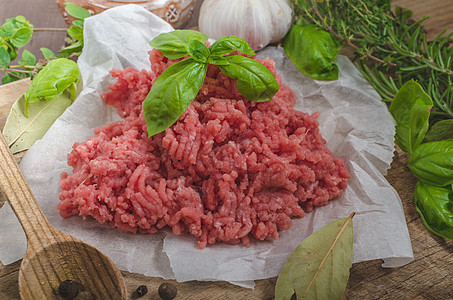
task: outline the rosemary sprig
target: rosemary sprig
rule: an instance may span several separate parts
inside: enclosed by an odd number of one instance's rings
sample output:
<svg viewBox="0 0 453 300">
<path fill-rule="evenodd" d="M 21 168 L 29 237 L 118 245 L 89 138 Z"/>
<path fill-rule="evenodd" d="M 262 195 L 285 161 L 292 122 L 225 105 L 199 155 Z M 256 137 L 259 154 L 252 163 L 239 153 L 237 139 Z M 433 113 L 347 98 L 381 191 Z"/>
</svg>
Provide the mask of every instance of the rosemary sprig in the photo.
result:
<svg viewBox="0 0 453 300">
<path fill-rule="evenodd" d="M 415 79 L 422 85 L 434 102 L 434 107 L 432 111 L 432 123 L 444 119 L 453 118 L 453 56 L 452 37 L 453 33 L 445 36 L 445 31 L 440 34 L 433 40 L 428 40 L 423 25 L 424 18 L 416 22 L 411 21 L 412 12 L 408 10 L 398 7 L 392 12 L 390 0 L 326 0 L 322 1 L 310 0 L 292 0 L 295 5 L 295 11 L 297 16 L 305 19 L 327 31 L 340 40 L 346 45 L 354 49 L 355 56 L 353 60 L 364 76 L 371 84 L 385 101 L 391 101 L 404 83 L 411 79 Z"/>
</svg>

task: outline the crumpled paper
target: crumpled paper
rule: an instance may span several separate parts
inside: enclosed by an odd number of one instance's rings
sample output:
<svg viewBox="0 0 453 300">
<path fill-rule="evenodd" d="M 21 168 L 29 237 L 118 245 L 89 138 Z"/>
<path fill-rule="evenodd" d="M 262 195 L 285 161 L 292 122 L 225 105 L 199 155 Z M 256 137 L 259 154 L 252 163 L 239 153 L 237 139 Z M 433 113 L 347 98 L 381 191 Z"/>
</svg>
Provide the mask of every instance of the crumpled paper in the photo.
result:
<svg viewBox="0 0 453 300">
<path fill-rule="evenodd" d="M 93 129 L 119 119 L 115 110 L 102 102 L 100 96 L 114 80 L 108 73 L 112 68 L 123 69 L 130 66 L 139 69 L 149 69 L 148 51 L 150 40 L 160 33 L 172 30 L 171 26 L 139 6 L 125 5 L 89 18 L 85 21 L 84 37 L 85 47 L 78 61 L 83 80 L 83 90 L 73 105 L 59 118 L 42 139 L 29 150 L 21 162 L 21 168 L 40 206 L 52 224 L 61 230 L 97 247 L 112 259 L 120 269 L 168 279 L 174 278 L 179 281 L 198 280 L 224 280 L 251 287 L 254 280 L 277 276 L 291 253 L 303 239 L 321 227 L 338 218 L 345 217 L 354 212 L 354 248 L 353 263 L 382 258 L 384 267 L 397 267 L 408 263 L 414 258 L 400 198 L 384 177 L 392 159 L 394 148 L 394 123 L 385 105 L 377 94 L 348 59 L 342 56 L 336 58 L 340 69 L 340 80 L 325 82 L 313 80 L 301 74 L 284 53 L 282 48 L 269 47 L 258 53 L 258 57 L 269 57 L 274 59 L 284 82 L 294 90 L 298 98 L 296 108 L 311 113 L 319 111 L 320 129 L 334 155 L 345 159 L 351 174 L 349 185 L 343 196 L 334 200 L 327 206 L 318 208 L 301 219 L 294 219 L 292 229 L 280 232 L 279 240 L 252 241 L 250 248 L 239 245 L 214 244 L 203 250 L 198 250 L 196 238 L 188 235 L 175 236 L 169 230 L 147 235 L 125 233 L 100 224 L 91 219 L 83 220 L 79 217 L 61 218 L 57 209 L 60 172 L 72 172 L 67 165 L 66 157 L 75 142 L 83 142 L 93 135 Z M 6 265 L 24 256 L 26 248 L 26 237 L 8 204 L 0 210 L 1 227 L 0 240 L 0 260 Z"/>
</svg>

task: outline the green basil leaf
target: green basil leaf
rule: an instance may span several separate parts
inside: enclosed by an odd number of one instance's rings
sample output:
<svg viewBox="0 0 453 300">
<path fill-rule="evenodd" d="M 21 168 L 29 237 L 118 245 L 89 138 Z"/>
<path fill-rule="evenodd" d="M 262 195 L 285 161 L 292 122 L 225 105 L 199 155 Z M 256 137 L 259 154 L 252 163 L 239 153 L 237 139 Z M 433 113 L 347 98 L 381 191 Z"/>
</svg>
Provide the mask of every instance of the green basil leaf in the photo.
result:
<svg viewBox="0 0 453 300">
<path fill-rule="evenodd" d="M 229 62 L 225 57 L 217 55 L 210 55 L 207 62 L 214 65 L 229 65 Z"/>
<path fill-rule="evenodd" d="M 51 58 L 57 57 L 56 56 L 50 49 L 46 48 L 40 48 L 40 50 L 42 53 L 45 59 L 48 60 Z"/>
<path fill-rule="evenodd" d="M 13 105 L 7 119 L 3 130 L 3 134 L 13 154 L 26 150 L 44 135 L 57 118 L 63 113 L 65 109 L 72 104 L 70 92 L 65 92 L 52 101 L 34 103 L 30 104 L 29 111 L 29 117 L 24 116 L 24 112 L 22 111 L 25 105 L 25 97 L 21 96 Z"/>
<path fill-rule="evenodd" d="M 25 49 L 22 54 L 22 59 L 21 59 L 18 61 L 19 65 L 25 66 L 33 66 L 36 62 L 36 58 L 32 53 Z"/>
<path fill-rule="evenodd" d="M 353 227 L 352 220 L 353 214 L 349 217 L 339 219 L 332 222 L 318 230 L 305 239 L 293 252 L 286 263 L 277 280 L 275 291 L 275 300 L 285 300 L 292 299 L 294 292 L 297 299 L 342 299 L 349 277 L 350 268 L 352 267 L 353 247 Z"/>
<path fill-rule="evenodd" d="M 284 41 L 284 51 L 301 72 L 312 78 L 319 80 L 338 80 L 339 72 L 338 66 L 334 62 L 338 53 L 339 45 L 332 37 L 330 33 L 324 31 L 313 25 L 309 24 L 302 25 L 294 24 L 291 28 Z"/>
<path fill-rule="evenodd" d="M 158 78 L 153 85 L 149 93 L 143 103 L 143 108 L 144 116 L 147 126 L 149 137 L 163 131 L 177 121 L 197 95 L 204 81 L 207 69 L 207 64 L 200 63 L 190 58 L 172 65 L 165 70 Z"/>
<path fill-rule="evenodd" d="M 419 84 L 413 80 L 410 80 L 403 85 L 397 93 L 390 106 L 390 111 L 396 122 L 396 128 L 395 141 L 400 148 L 405 152 L 412 153 L 421 143 L 429 127 L 429 122 L 430 108 L 434 105 L 431 99 Z"/>
<path fill-rule="evenodd" d="M 11 61 L 10 54 L 2 47 L 0 47 L 0 66 L 7 68 L 6 67 L 10 62 Z"/>
<path fill-rule="evenodd" d="M 255 53 L 248 43 L 244 39 L 234 36 L 230 35 L 219 39 L 212 44 L 209 48 L 211 55 L 221 55 L 228 54 L 236 50 L 242 53 L 249 55 L 255 55 Z"/>
<path fill-rule="evenodd" d="M 81 7 L 69 2 L 65 2 L 67 3 L 64 3 L 66 12 L 70 15 L 78 19 L 84 19 L 90 17 L 91 15 L 89 11 Z"/>
<path fill-rule="evenodd" d="M 450 188 L 434 186 L 418 181 L 415 188 L 413 200 L 416 206 L 416 209 L 425 225 L 429 230 L 438 235 L 446 238 L 453 239 L 453 194 Z"/>
<path fill-rule="evenodd" d="M 448 139 L 453 139 L 453 119 L 445 119 L 447 120 L 442 120 L 434 124 L 431 128 L 427 133 L 424 139 L 425 142 L 436 141 L 438 141 Z"/>
<path fill-rule="evenodd" d="M 237 87 L 242 96 L 251 101 L 260 102 L 271 100 L 274 95 L 278 92 L 279 86 L 273 74 L 262 64 L 255 60 L 239 55 L 234 55 L 232 56 L 225 56 L 229 63 L 228 65 L 221 65 L 220 68 L 223 73 L 229 77 L 237 80 Z"/>
<path fill-rule="evenodd" d="M 196 61 L 202 63 L 206 63 L 210 54 L 208 48 L 205 44 L 198 40 L 192 40 L 189 44 L 187 48 L 187 51 L 190 56 Z"/>
<path fill-rule="evenodd" d="M 25 46 L 30 40 L 32 36 L 33 32 L 34 31 L 30 28 L 22 27 L 24 28 L 20 28 L 16 31 L 14 33 L 11 38 L 11 42 L 14 46 L 19 48 Z"/>
<path fill-rule="evenodd" d="M 453 184 L 453 140 L 448 140 L 438 141 L 421 144 L 412 154 L 409 159 L 409 167 L 412 173 L 419 179 L 429 184 L 436 186 L 444 186 Z"/>
<path fill-rule="evenodd" d="M 73 85 L 73 84 L 78 82 L 80 78 L 79 70 L 77 65 L 74 61 L 64 58 L 60 58 L 55 60 L 51 60 L 37 75 L 32 82 L 29 89 L 25 94 L 25 115 L 29 117 L 28 110 L 29 104 L 34 102 L 49 101 L 54 99 L 65 90 Z"/>
<path fill-rule="evenodd" d="M 67 29 L 68 36 L 69 35 L 72 39 L 77 40 L 81 40 L 83 37 L 83 29 L 79 27 L 73 26 Z"/>
<path fill-rule="evenodd" d="M 189 54 L 187 50 L 191 41 L 196 40 L 201 41 L 199 42 L 204 43 L 208 40 L 208 36 L 200 32 L 192 30 L 176 30 L 170 32 L 161 34 L 155 38 L 150 42 L 150 46 L 160 51 L 166 57 L 172 59 L 176 59 L 181 58 Z"/>
<path fill-rule="evenodd" d="M 83 29 L 84 20 L 80 19 L 76 19 L 78 20 L 75 20 L 71 23 L 75 26 L 79 28 Z"/>
</svg>

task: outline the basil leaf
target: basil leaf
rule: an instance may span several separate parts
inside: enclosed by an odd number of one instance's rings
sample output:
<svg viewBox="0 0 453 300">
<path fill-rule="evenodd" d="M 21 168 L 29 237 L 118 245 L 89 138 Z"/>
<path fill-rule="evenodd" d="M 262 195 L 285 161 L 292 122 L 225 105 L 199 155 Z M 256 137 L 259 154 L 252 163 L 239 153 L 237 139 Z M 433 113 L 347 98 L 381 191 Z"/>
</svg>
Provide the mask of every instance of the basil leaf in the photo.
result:
<svg viewBox="0 0 453 300">
<path fill-rule="evenodd" d="M 207 62 L 214 65 L 229 65 L 229 62 L 225 57 L 217 55 L 210 55 Z"/>
<path fill-rule="evenodd" d="M 64 58 L 60 58 L 55 60 L 51 60 L 37 75 L 32 82 L 29 89 L 25 94 L 25 115 L 29 117 L 28 110 L 29 104 L 33 102 L 48 101 L 52 100 L 58 97 L 59 94 L 79 81 L 80 77 L 78 66 L 74 61 Z"/>
<path fill-rule="evenodd" d="M 249 55 L 255 55 L 255 53 L 248 43 L 244 39 L 234 36 L 230 35 L 219 39 L 212 44 L 209 48 L 211 52 L 211 55 L 221 55 L 228 54 L 236 50 L 242 53 Z"/>
<path fill-rule="evenodd" d="M 25 46 L 30 40 L 32 36 L 33 32 L 33 30 L 31 28 L 23 27 L 14 32 L 14 33 L 11 38 L 11 42 L 14 46 L 19 48 Z"/>
<path fill-rule="evenodd" d="M 416 206 L 416 209 L 420 216 L 424 224 L 429 230 L 438 235 L 446 238 L 453 239 L 453 193 L 450 188 L 434 186 L 418 181 L 415 188 L 413 200 Z"/>
<path fill-rule="evenodd" d="M 13 24 L 9 22 L 3 24 L 1 28 L 3 33 L 2 32 L 2 37 L 9 37 L 13 35 L 14 31 L 15 28 Z"/>
<path fill-rule="evenodd" d="M 64 3 L 66 12 L 75 18 L 80 19 L 84 19 L 90 17 L 91 15 L 89 11 L 81 7 L 69 2 L 65 2 L 67 3 Z"/>
<path fill-rule="evenodd" d="M 427 133 L 424 139 L 425 142 L 436 141 L 438 141 L 448 139 L 453 139 L 453 119 L 445 119 L 447 120 L 442 120 L 434 124 L 430 130 Z"/>
<path fill-rule="evenodd" d="M 200 63 L 191 58 L 189 58 L 172 65 L 165 70 L 158 78 L 153 85 L 149 93 L 143 103 L 143 108 L 144 116 L 147 126 L 149 137 L 163 131 L 174 123 L 182 115 L 189 105 L 195 98 L 204 81 L 207 70 L 207 64 Z"/>
<path fill-rule="evenodd" d="M 421 144 L 412 154 L 409 159 L 409 167 L 412 173 L 419 179 L 429 184 L 436 186 L 443 186 L 453 184 L 453 140 L 448 140 L 438 141 Z"/>
<path fill-rule="evenodd" d="M 18 61 L 19 65 L 28 66 L 32 66 L 35 64 L 36 60 L 36 58 L 32 53 L 25 49 L 22 54 L 22 59 L 21 59 Z"/>
<path fill-rule="evenodd" d="M 11 61 L 10 54 L 4 48 L 0 46 L 0 66 L 7 68 L 6 67 L 10 62 Z"/>
<path fill-rule="evenodd" d="M 338 80 L 339 72 L 338 66 L 334 62 L 338 53 L 339 45 L 332 37 L 330 33 L 324 31 L 313 25 L 309 24 L 302 25 L 294 24 L 291 28 L 284 41 L 284 51 L 300 71 L 310 77 L 319 80 Z"/>
<path fill-rule="evenodd" d="M 237 80 L 237 87 L 242 96 L 251 101 L 260 102 L 271 100 L 274 95 L 278 92 L 279 86 L 273 74 L 262 64 L 255 60 L 239 55 L 234 55 L 232 56 L 225 56 L 229 63 L 228 65 L 221 65 L 220 68 L 223 73 L 229 77 Z"/>
<path fill-rule="evenodd" d="M 49 60 L 51 58 L 56 57 L 56 56 L 50 49 L 46 48 L 40 48 L 40 50 L 46 60 Z"/>
<path fill-rule="evenodd" d="M 25 17 L 20 15 L 15 17 L 15 21 L 16 21 L 23 24 L 24 23 L 27 21 Z"/>
<path fill-rule="evenodd" d="M 192 30 L 176 30 L 170 32 L 161 34 L 155 38 L 150 42 L 150 46 L 160 51 L 166 57 L 172 59 L 176 59 L 181 58 L 189 54 L 187 50 L 190 46 L 190 42 L 194 40 L 199 40 L 202 44 L 208 40 L 208 36 L 200 32 Z"/>
<path fill-rule="evenodd" d="M 187 51 L 190 56 L 196 61 L 202 63 L 206 63 L 210 54 L 208 48 L 205 44 L 198 40 L 192 40 L 189 44 L 187 48 Z"/>
<path fill-rule="evenodd" d="M 336 220 L 328 224 L 315 232 L 301 242 L 293 252 L 286 263 L 277 280 L 275 290 L 275 300 L 281 300 L 292 299 L 294 292 L 297 299 L 342 299 L 348 281 L 350 269 L 352 267 L 353 247 L 353 229 L 352 218 L 354 214 L 349 217 Z"/>
<path fill-rule="evenodd" d="M 403 85 L 397 93 L 390 106 L 390 111 L 396 122 L 396 128 L 395 141 L 400 148 L 405 152 L 412 153 L 421 143 L 429 127 L 429 122 L 430 108 L 434 105 L 431 99 L 419 84 L 413 80 L 410 80 Z"/>
</svg>

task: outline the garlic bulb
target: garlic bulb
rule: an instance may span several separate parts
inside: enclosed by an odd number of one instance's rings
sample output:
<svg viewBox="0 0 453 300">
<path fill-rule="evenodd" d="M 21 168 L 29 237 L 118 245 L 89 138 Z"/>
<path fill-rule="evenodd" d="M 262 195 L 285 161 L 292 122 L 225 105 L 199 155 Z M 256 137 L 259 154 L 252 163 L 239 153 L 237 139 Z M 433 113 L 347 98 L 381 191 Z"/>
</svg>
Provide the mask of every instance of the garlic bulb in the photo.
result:
<svg viewBox="0 0 453 300">
<path fill-rule="evenodd" d="M 200 8 L 199 21 L 199 30 L 214 39 L 217 39 L 227 35 L 234 35 L 246 40 L 255 51 L 264 48 L 267 44 L 281 40 L 290 28 L 292 20 L 292 10 L 288 0 L 205 0 Z"/>
</svg>

